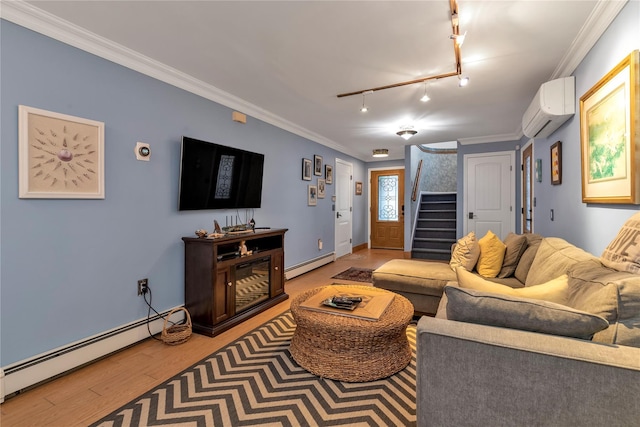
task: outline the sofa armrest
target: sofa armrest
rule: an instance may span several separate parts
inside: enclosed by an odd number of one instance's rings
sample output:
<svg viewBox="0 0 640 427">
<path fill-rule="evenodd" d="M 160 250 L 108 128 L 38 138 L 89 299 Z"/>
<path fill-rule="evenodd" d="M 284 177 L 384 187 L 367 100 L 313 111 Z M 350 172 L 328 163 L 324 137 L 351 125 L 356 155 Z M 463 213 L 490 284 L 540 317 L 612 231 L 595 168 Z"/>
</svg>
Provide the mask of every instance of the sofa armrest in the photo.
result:
<svg viewBox="0 0 640 427">
<path fill-rule="evenodd" d="M 640 417 L 640 405 L 636 402 L 640 392 L 640 348 L 600 344 L 582 340 L 433 318 L 423 317 L 418 323 L 416 339 L 417 351 L 417 426 L 538 425 L 558 426 L 565 425 L 598 426 L 634 425 Z"/>
</svg>

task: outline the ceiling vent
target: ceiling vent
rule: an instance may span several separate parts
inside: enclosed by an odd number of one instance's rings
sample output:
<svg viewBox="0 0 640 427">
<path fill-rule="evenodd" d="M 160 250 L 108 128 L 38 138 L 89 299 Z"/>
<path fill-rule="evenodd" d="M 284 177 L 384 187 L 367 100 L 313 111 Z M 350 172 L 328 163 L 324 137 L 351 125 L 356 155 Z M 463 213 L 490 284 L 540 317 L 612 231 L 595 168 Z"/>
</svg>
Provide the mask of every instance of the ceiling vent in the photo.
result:
<svg viewBox="0 0 640 427">
<path fill-rule="evenodd" d="M 571 117 L 575 114 L 575 80 L 574 76 L 570 76 L 550 81 L 542 84 L 531 103 L 524 114 L 522 121 L 523 132 L 527 137 L 534 138 L 545 138 L 549 136 Z"/>
</svg>

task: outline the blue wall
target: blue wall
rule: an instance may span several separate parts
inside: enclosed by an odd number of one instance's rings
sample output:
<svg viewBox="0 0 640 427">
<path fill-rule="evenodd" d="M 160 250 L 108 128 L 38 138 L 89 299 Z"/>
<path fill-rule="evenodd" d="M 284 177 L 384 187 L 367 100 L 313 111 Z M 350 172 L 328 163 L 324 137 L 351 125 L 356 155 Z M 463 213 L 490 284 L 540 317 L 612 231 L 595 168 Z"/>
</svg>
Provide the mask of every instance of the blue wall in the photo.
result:
<svg viewBox="0 0 640 427">
<path fill-rule="evenodd" d="M 574 72 L 576 79 L 576 114 L 558 130 L 547 139 L 534 140 L 534 158 L 542 158 L 542 183 L 535 182 L 534 189 L 537 205 L 534 209 L 534 231 L 543 235 L 562 237 L 596 255 L 600 255 L 609 242 L 613 239 L 624 222 L 640 208 L 634 205 L 582 204 L 580 134 L 579 98 L 595 84 L 632 51 L 640 48 L 640 1 L 631 1 L 622 10 L 614 21 Z M 562 141 L 562 184 L 554 186 L 550 182 L 550 146 L 557 141 Z M 555 221 L 550 220 L 550 209 L 554 209 Z"/>
<path fill-rule="evenodd" d="M 301 159 L 321 155 L 326 163 L 334 164 L 336 156 L 354 164 L 354 180 L 365 181 L 367 168 L 363 162 L 248 116 L 247 124 L 233 123 L 231 109 L 5 21 L 0 21 L 1 61 L 0 231 L 1 367 L 145 317 L 147 305 L 136 294 L 136 280 L 148 276 L 155 309 L 164 310 L 184 303 L 183 280 L 184 269 L 182 236 L 192 236 L 197 228 L 211 229 L 214 218 L 224 226 L 226 215 L 236 215 L 235 211 L 177 212 L 180 142 L 183 135 L 263 153 L 265 161 L 262 208 L 255 210 L 256 225 L 290 229 L 285 236 L 285 268 L 334 251 L 334 221 L 331 198 L 335 185 L 327 185 L 327 195 L 314 207 L 307 206 L 307 181 L 301 180 Z M 105 122 L 105 176 L 106 198 L 102 200 L 18 199 L 18 108 L 19 104 Z M 366 242 L 366 199 L 354 197 L 353 246 Z M 137 140 L 151 144 L 151 162 L 135 161 L 134 148 Z M 325 242 L 323 251 L 316 249 L 319 237 Z"/>
</svg>

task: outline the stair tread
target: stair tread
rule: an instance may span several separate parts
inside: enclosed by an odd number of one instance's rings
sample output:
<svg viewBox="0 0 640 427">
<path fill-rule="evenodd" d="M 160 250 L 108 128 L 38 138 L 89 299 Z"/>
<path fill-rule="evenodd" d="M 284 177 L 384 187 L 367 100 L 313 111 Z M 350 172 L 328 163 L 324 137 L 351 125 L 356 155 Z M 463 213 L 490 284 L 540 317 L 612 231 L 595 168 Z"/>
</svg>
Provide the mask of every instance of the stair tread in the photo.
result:
<svg viewBox="0 0 640 427">
<path fill-rule="evenodd" d="M 437 253 L 451 253 L 451 251 L 447 249 L 440 249 L 422 248 L 414 248 L 411 250 L 415 252 L 430 253 L 428 252 Z"/>
<path fill-rule="evenodd" d="M 427 237 L 416 237 L 415 236 L 414 241 L 421 241 L 440 242 L 448 242 L 455 243 L 456 239 L 439 238 Z"/>
</svg>

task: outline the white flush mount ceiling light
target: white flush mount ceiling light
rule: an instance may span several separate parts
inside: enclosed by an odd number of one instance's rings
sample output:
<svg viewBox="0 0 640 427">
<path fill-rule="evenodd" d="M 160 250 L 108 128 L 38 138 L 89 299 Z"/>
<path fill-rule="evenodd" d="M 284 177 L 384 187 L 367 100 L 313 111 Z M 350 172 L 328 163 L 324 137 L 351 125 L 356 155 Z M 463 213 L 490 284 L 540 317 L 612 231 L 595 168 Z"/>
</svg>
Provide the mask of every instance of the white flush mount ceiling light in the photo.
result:
<svg viewBox="0 0 640 427">
<path fill-rule="evenodd" d="M 374 149 L 373 152 L 373 157 L 380 158 L 384 157 L 388 157 L 388 149 Z"/>
<path fill-rule="evenodd" d="M 403 128 L 403 129 L 397 132 L 396 134 L 406 140 L 408 140 L 413 136 L 417 134 L 417 131 L 411 128 Z"/>
</svg>

